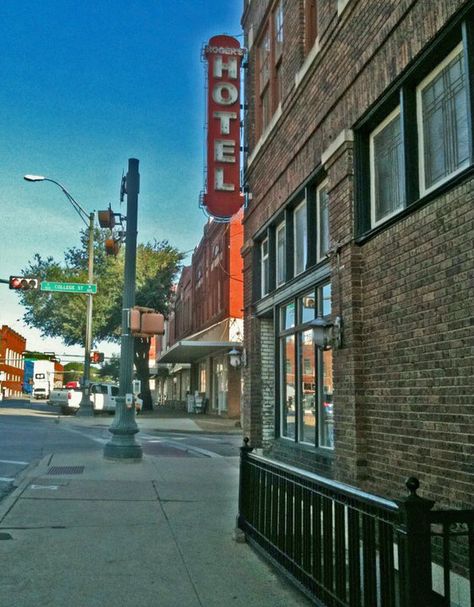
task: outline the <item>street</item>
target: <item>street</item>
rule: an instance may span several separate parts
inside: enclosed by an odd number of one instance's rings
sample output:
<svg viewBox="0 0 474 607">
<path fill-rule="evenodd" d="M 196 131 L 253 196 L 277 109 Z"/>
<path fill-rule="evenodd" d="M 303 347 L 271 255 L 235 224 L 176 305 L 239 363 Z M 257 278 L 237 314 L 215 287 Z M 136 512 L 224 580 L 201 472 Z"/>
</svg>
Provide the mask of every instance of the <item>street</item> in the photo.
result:
<svg viewBox="0 0 474 607">
<path fill-rule="evenodd" d="M 112 416 L 106 415 L 89 418 L 77 418 L 73 416 L 60 416 L 58 408 L 49 406 L 45 401 L 7 400 L 0 403 L 0 500 L 12 489 L 14 480 L 28 465 L 49 453 L 65 454 L 72 453 L 88 454 L 102 451 L 104 446 L 110 440 L 111 435 L 108 430 L 113 420 Z M 142 445 L 144 455 L 171 457 L 215 458 L 236 456 L 241 443 L 240 434 L 230 434 L 169 430 L 159 429 L 169 419 L 161 423 L 158 418 L 144 417 L 137 417 L 137 423 L 140 429 L 137 438 Z M 186 427 L 194 422 L 185 419 L 180 424 Z"/>
</svg>

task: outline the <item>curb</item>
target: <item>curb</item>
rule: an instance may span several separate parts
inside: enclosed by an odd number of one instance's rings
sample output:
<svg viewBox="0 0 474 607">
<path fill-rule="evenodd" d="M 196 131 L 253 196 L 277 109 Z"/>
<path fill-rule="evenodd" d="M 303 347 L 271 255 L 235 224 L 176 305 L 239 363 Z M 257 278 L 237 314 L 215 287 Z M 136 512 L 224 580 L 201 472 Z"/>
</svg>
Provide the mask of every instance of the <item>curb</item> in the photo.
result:
<svg viewBox="0 0 474 607">
<path fill-rule="evenodd" d="M 39 459 L 34 460 L 24 469 L 20 472 L 13 482 L 15 489 L 0 501 L 0 524 L 13 507 L 23 492 L 33 479 L 41 476 L 40 474 L 34 475 L 31 474 L 32 471 L 38 468 L 45 462 L 51 458 L 52 454 L 48 454 Z"/>
</svg>

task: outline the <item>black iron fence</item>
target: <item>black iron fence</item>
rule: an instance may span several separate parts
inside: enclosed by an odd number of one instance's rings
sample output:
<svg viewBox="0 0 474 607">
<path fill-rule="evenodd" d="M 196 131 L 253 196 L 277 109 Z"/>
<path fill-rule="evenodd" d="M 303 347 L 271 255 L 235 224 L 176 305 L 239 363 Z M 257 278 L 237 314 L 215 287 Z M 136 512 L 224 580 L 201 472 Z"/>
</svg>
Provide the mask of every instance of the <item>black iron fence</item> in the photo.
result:
<svg viewBox="0 0 474 607">
<path fill-rule="evenodd" d="M 417 495 L 418 481 L 413 478 L 407 480 L 409 495 L 396 503 L 366 493 L 349 486 L 253 454 L 246 438 L 241 450 L 240 491 L 238 525 L 250 541 L 296 582 L 318 605 L 326 607 L 471 607 L 474 603 L 474 511 L 432 511 L 434 503 Z"/>
</svg>

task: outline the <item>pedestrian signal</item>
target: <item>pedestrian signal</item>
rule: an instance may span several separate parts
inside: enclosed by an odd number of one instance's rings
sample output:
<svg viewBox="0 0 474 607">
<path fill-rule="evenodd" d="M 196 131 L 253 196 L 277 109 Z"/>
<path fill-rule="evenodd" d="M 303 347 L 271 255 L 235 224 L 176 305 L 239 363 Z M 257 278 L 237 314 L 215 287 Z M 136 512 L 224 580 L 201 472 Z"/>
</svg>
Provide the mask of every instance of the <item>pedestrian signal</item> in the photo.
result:
<svg viewBox="0 0 474 607">
<path fill-rule="evenodd" d="M 98 352 L 96 351 L 91 353 L 91 362 L 95 364 L 101 363 L 104 362 L 104 353 Z"/>
</svg>

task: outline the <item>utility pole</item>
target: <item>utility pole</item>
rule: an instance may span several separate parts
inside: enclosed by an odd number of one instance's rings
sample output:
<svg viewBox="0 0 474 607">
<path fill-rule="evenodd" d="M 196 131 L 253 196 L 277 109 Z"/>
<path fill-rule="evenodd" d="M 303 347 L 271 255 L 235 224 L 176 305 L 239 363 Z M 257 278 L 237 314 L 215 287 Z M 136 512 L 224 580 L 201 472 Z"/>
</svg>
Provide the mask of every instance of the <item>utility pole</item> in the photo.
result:
<svg viewBox="0 0 474 607">
<path fill-rule="evenodd" d="M 93 406 L 90 397 L 90 361 L 92 346 L 92 323 L 93 297 L 92 293 L 87 293 L 86 324 L 85 348 L 84 361 L 84 367 L 82 391 L 82 395 L 79 409 L 76 416 L 93 416 Z M 88 284 L 93 285 L 94 249 L 94 221 L 95 215 L 92 211 L 89 215 L 88 242 Z"/>
<path fill-rule="evenodd" d="M 112 439 L 104 446 L 104 457 L 114 459 L 141 459 L 143 454 L 141 445 L 135 441 L 135 434 L 139 431 L 135 418 L 135 409 L 132 386 L 134 355 L 134 337 L 131 333 L 129 325 L 130 321 L 130 311 L 135 303 L 137 220 L 137 215 L 139 184 L 138 160 L 131 158 L 128 165 L 128 172 L 126 177 L 127 213 L 124 283 L 122 318 L 121 353 L 119 383 L 119 396 L 116 400 L 116 408 L 114 421 L 109 430 L 112 434 Z"/>
</svg>

